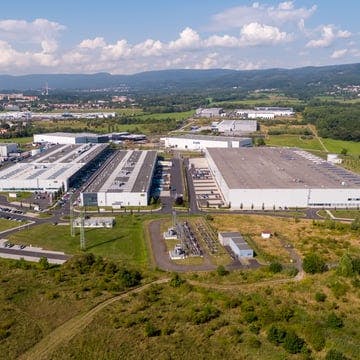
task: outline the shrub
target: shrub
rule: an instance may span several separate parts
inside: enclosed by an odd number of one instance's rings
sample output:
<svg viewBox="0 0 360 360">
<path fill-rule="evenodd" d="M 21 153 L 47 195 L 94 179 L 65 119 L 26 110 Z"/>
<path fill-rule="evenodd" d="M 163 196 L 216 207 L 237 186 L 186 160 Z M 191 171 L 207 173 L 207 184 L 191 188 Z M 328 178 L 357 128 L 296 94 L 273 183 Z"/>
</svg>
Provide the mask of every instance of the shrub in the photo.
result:
<svg viewBox="0 0 360 360">
<path fill-rule="evenodd" d="M 305 344 L 305 341 L 301 338 L 293 331 L 288 331 L 285 336 L 283 346 L 286 351 L 292 354 L 296 354 L 301 352 L 302 351 Z"/>
<path fill-rule="evenodd" d="M 277 345 L 283 343 L 286 336 L 286 332 L 284 329 L 276 327 L 277 326 L 272 325 L 268 331 L 267 336 L 268 340 L 273 343 Z"/>
<path fill-rule="evenodd" d="M 259 340 L 255 337 L 250 337 L 247 342 L 248 342 L 248 345 L 252 348 L 257 349 L 261 347 L 261 341 Z"/>
<path fill-rule="evenodd" d="M 249 327 L 249 329 L 252 333 L 257 334 L 261 333 L 260 332 L 260 328 L 261 329 L 260 325 L 255 323 L 252 323 Z"/>
<path fill-rule="evenodd" d="M 217 274 L 220 276 L 225 276 L 229 274 L 229 271 L 225 269 L 226 268 L 222 265 L 219 265 L 217 268 Z"/>
<path fill-rule="evenodd" d="M 170 281 L 170 286 L 175 287 L 179 287 L 186 281 L 182 279 L 181 278 L 179 275 L 180 274 L 175 273 Z"/>
<path fill-rule="evenodd" d="M 269 266 L 269 270 L 273 273 L 278 273 L 282 271 L 283 270 L 283 266 L 278 262 L 271 262 Z"/>
<path fill-rule="evenodd" d="M 50 265 L 47 258 L 45 257 L 41 257 L 38 263 L 39 268 L 43 270 L 45 270 L 49 269 Z"/>
<path fill-rule="evenodd" d="M 334 329 L 342 328 L 344 326 L 343 321 L 343 320 L 334 313 L 333 312 L 329 314 L 326 321 L 327 326 Z"/>
<path fill-rule="evenodd" d="M 327 297 L 326 294 L 319 292 L 318 291 L 315 295 L 315 300 L 318 302 L 323 302 L 325 301 Z"/>
<path fill-rule="evenodd" d="M 145 335 L 148 337 L 155 337 L 160 335 L 161 334 L 161 330 L 156 328 L 152 323 L 148 322 L 147 321 L 145 328 Z"/>
<path fill-rule="evenodd" d="M 6 329 L 0 329 L 0 341 L 1 341 L 5 339 L 10 336 L 10 331 Z"/>
<path fill-rule="evenodd" d="M 139 285 L 141 281 L 142 277 L 141 273 L 139 271 L 135 270 L 121 269 L 118 274 L 121 284 L 126 287 L 131 287 Z"/>
<path fill-rule="evenodd" d="M 342 276 L 349 277 L 354 275 L 354 270 L 353 261 L 349 254 L 344 254 L 340 259 L 337 269 L 337 273 Z"/>
<path fill-rule="evenodd" d="M 220 316 L 220 311 L 216 308 L 210 305 L 205 305 L 203 309 L 199 310 L 195 310 L 192 312 L 191 319 L 193 323 L 197 325 L 202 324 L 207 322 Z"/>
<path fill-rule="evenodd" d="M 348 358 L 340 352 L 334 349 L 330 349 L 332 350 L 329 350 L 325 357 L 325 360 L 347 360 Z"/>
<path fill-rule="evenodd" d="M 320 273 L 321 273 L 327 270 L 327 269 L 326 265 L 324 261 L 320 256 L 315 253 L 310 254 L 306 255 L 303 261 L 303 267 L 304 271 L 311 274 Z"/>
</svg>

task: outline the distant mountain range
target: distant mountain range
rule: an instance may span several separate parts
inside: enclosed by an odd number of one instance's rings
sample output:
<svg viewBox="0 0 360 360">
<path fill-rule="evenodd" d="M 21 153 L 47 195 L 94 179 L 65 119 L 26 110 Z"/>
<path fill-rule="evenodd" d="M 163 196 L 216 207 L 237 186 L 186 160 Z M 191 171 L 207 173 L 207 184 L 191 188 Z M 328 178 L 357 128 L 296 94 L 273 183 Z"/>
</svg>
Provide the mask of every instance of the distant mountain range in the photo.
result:
<svg viewBox="0 0 360 360">
<path fill-rule="evenodd" d="M 349 64 L 341 65 L 317 67 L 307 67 L 292 69 L 275 69 L 242 71 L 221 69 L 203 70 L 187 70 L 183 69 L 175 70 L 150 71 L 131 75 L 112 75 L 108 73 L 86 74 L 41 74 L 17 76 L 5 75 L 0 75 L 0 90 L 38 90 L 44 88 L 47 83 L 50 89 L 65 90 L 106 89 L 126 86 L 131 91 L 147 91 L 151 90 L 160 91 L 197 90 L 221 90 L 234 88 L 246 90 L 252 90 L 266 88 L 276 88 L 285 92 L 319 90 L 325 89 L 335 85 L 345 86 L 350 85 L 360 85 L 360 64 Z"/>
</svg>

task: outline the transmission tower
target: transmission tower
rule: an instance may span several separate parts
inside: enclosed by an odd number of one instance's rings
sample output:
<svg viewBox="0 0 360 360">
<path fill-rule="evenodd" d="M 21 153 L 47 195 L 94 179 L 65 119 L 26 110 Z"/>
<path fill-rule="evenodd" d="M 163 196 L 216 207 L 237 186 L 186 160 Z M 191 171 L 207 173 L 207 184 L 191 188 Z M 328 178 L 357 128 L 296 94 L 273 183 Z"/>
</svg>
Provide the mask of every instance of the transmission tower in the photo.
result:
<svg viewBox="0 0 360 360">
<path fill-rule="evenodd" d="M 80 246 L 81 250 L 86 250 L 85 230 L 84 225 L 85 219 L 85 215 L 83 211 L 81 211 L 80 218 Z"/>
</svg>

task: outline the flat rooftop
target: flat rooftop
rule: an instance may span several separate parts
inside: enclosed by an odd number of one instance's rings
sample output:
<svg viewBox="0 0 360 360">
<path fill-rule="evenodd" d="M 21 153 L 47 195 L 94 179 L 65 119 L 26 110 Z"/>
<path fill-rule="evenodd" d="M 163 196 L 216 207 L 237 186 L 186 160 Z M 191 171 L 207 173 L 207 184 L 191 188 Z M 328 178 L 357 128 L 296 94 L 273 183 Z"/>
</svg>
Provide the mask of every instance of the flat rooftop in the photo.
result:
<svg viewBox="0 0 360 360">
<path fill-rule="evenodd" d="M 200 135 L 181 135 L 177 136 L 171 136 L 167 138 L 185 139 L 201 140 L 220 141 L 241 141 L 247 139 L 247 140 L 251 140 L 251 138 L 242 137 L 222 136 L 201 135 Z"/>
<path fill-rule="evenodd" d="M 81 132 L 83 133 L 73 133 L 59 132 L 56 132 L 52 133 L 47 133 L 41 134 L 42 135 L 46 136 L 63 137 L 71 138 L 84 137 L 96 137 L 101 136 L 101 135 L 93 133 Z M 40 134 L 36 134 L 39 135 L 40 135 Z"/>
<path fill-rule="evenodd" d="M 20 181 L 39 179 L 43 180 L 68 179 L 85 165 L 101 153 L 107 146 L 107 144 L 82 144 L 80 145 L 56 145 L 34 156 L 8 167 L 7 167 L 0 171 L 0 180 L 13 180 L 15 185 L 19 180 Z"/>
<path fill-rule="evenodd" d="M 212 148 L 207 149 L 207 153 L 213 160 L 224 179 L 230 189 L 256 189 L 263 188 L 268 189 L 285 188 L 360 188 L 360 175 L 353 173 L 338 166 L 331 164 L 324 160 L 305 151 L 292 148 L 279 148 L 259 147 L 257 148 L 236 148 L 226 149 Z"/>
<path fill-rule="evenodd" d="M 87 187 L 83 192 L 88 193 L 107 192 L 107 193 L 130 192 L 147 192 L 151 184 L 153 171 L 157 156 L 157 151 L 119 150 L 105 163 L 103 167 L 99 169 L 94 177 Z"/>
</svg>

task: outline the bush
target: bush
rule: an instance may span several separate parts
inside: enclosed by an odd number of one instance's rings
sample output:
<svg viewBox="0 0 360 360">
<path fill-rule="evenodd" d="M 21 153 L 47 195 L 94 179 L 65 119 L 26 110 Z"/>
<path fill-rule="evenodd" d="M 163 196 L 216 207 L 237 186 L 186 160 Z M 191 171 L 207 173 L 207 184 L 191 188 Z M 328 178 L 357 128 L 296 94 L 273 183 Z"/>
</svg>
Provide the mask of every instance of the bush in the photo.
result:
<svg viewBox="0 0 360 360">
<path fill-rule="evenodd" d="M 285 330 L 281 328 L 277 328 L 276 326 L 272 325 L 268 331 L 267 336 L 268 340 L 274 344 L 278 345 L 284 342 L 284 340 L 286 336 L 286 332 Z"/>
<path fill-rule="evenodd" d="M 325 360 L 347 360 L 348 358 L 340 352 L 334 349 L 330 349 L 332 350 L 329 350 L 325 357 Z"/>
<path fill-rule="evenodd" d="M 326 294 L 319 292 L 318 291 L 315 295 L 315 300 L 318 302 L 323 302 L 325 301 L 327 297 Z"/>
<path fill-rule="evenodd" d="M 139 285 L 142 279 L 142 276 L 140 272 L 135 270 L 121 269 L 118 274 L 119 274 L 119 278 L 122 285 L 126 287 L 133 287 Z"/>
<path fill-rule="evenodd" d="M 354 272 L 353 261 L 349 254 L 344 254 L 341 258 L 338 265 L 337 269 L 337 273 L 342 276 L 349 277 L 354 275 Z"/>
<path fill-rule="evenodd" d="M 155 337 L 161 335 L 161 330 L 156 328 L 155 327 L 152 323 L 148 322 L 147 321 L 145 328 L 145 335 L 148 337 Z"/>
<path fill-rule="evenodd" d="M 220 276 L 225 276 L 229 274 L 229 271 L 225 269 L 226 268 L 222 265 L 219 265 L 217 268 L 217 274 Z"/>
<path fill-rule="evenodd" d="M 271 262 L 269 266 L 269 270 L 273 273 L 278 273 L 282 271 L 283 270 L 283 266 L 278 262 Z"/>
<path fill-rule="evenodd" d="M 301 338 L 293 331 L 289 331 L 288 333 L 287 331 L 284 341 L 283 346 L 286 351 L 292 354 L 296 354 L 301 352 L 302 351 L 305 344 L 305 341 Z"/>
<path fill-rule="evenodd" d="M 318 255 L 315 253 L 310 254 L 306 255 L 303 261 L 303 268 L 306 273 L 308 273 L 312 274 L 325 272 L 327 269 L 326 265 L 323 259 Z"/>
<path fill-rule="evenodd" d="M 343 320 L 334 313 L 330 313 L 327 318 L 326 322 L 327 326 L 333 329 L 336 329 L 344 327 Z"/>
<path fill-rule="evenodd" d="M 5 339 L 10 336 L 10 331 L 6 329 L 0 329 L 0 341 L 1 341 Z"/>
<path fill-rule="evenodd" d="M 50 265 L 47 258 L 45 257 L 41 257 L 38 263 L 39 268 L 43 270 L 45 270 L 49 269 Z"/>
<path fill-rule="evenodd" d="M 205 305 L 203 309 L 199 311 L 200 310 L 194 310 L 191 316 L 191 319 L 193 323 L 197 325 L 205 323 L 220 316 L 220 311 L 216 308 L 210 305 Z"/>
<path fill-rule="evenodd" d="M 182 279 L 181 278 L 179 275 L 180 274 L 175 273 L 170 281 L 170 286 L 175 287 L 179 287 L 186 281 Z"/>
</svg>

